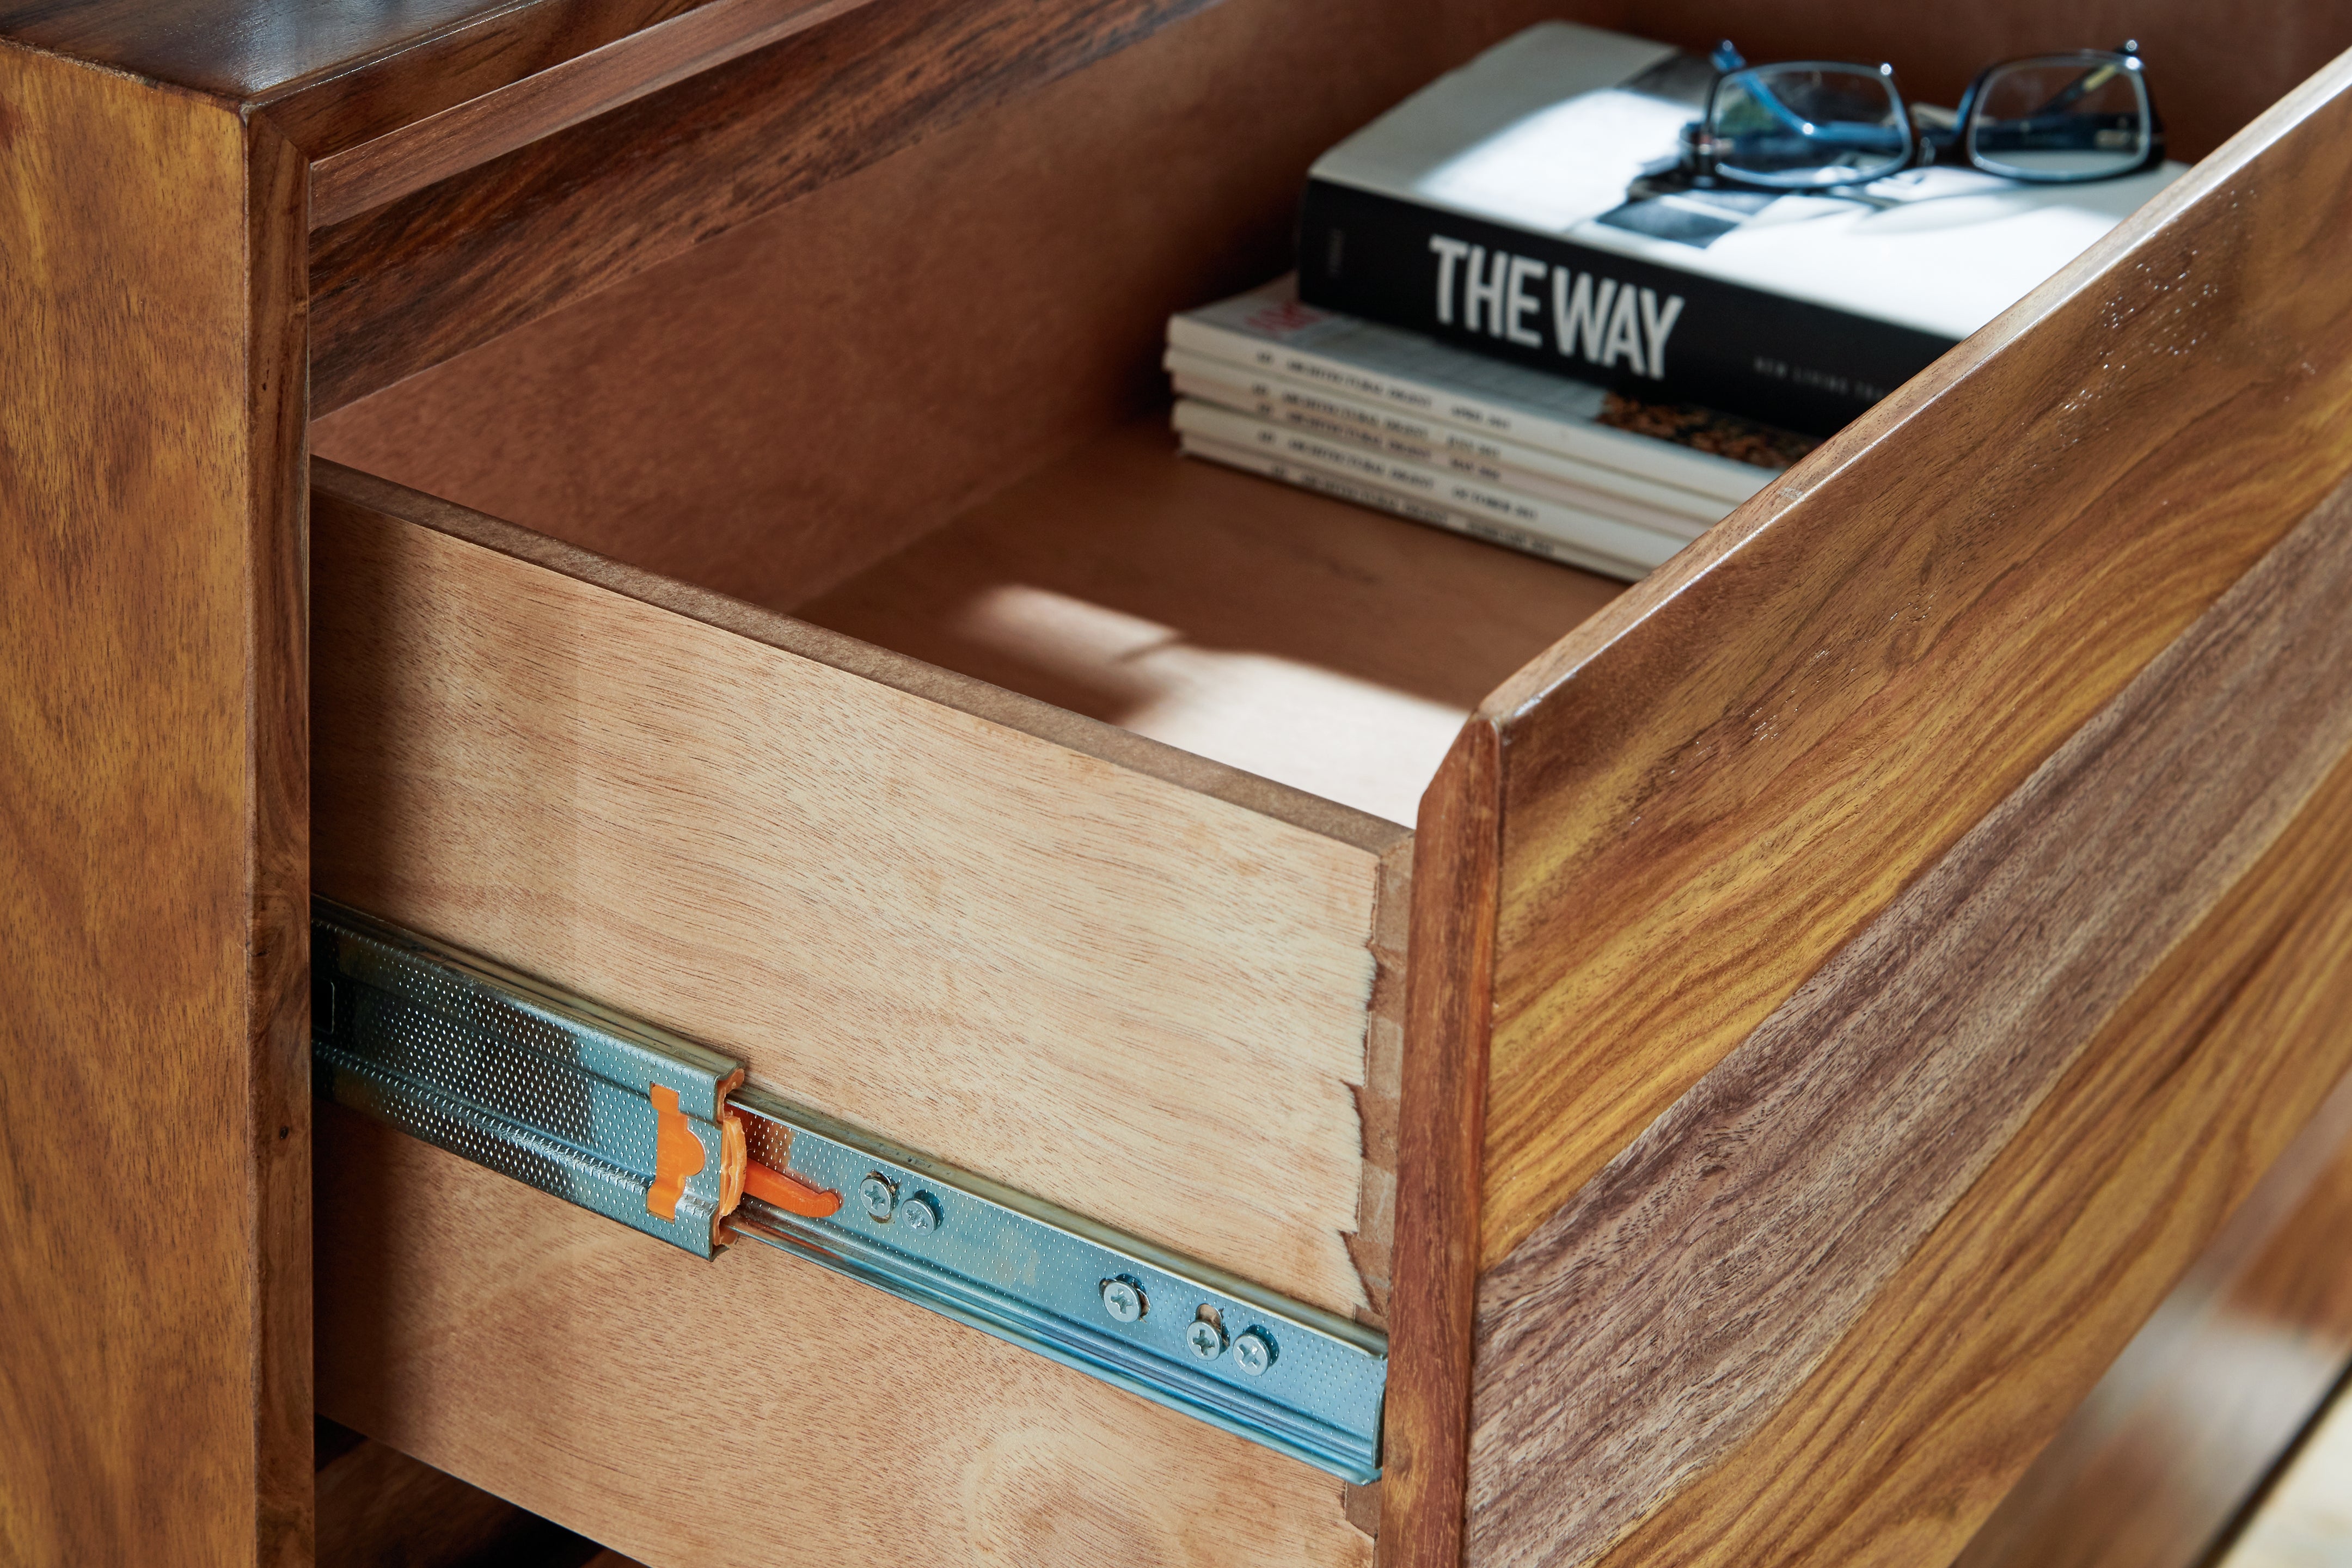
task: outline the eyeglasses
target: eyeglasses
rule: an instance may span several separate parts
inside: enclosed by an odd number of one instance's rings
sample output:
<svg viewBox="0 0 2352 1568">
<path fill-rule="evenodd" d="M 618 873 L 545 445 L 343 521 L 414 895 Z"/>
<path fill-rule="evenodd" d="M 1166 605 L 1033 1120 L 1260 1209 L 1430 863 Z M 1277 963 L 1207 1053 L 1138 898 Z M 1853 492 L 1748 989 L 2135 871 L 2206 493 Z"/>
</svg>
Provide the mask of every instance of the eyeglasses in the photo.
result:
<svg viewBox="0 0 2352 1568">
<path fill-rule="evenodd" d="M 1808 60 L 1749 68 L 1727 41 L 1713 54 L 1717 75 L 1701 121 L 1685 127 L 1680 158 L 1654 169 L 1646 184 L 1672 172 L 1685 184 L 1786 192 L 1862 185 L 1915 166 L 1956 162 L 2011 180 L 2042 185 L 2118 178 L 2151 166 L 2163 156 L 2163 135 L 2134 41 L 2115 51 L 2084 50 L 2017 58 L 1989 66 L 1972 80 L 1956 112 L 1905 104 L 1890 67 Z"/>
</svg>

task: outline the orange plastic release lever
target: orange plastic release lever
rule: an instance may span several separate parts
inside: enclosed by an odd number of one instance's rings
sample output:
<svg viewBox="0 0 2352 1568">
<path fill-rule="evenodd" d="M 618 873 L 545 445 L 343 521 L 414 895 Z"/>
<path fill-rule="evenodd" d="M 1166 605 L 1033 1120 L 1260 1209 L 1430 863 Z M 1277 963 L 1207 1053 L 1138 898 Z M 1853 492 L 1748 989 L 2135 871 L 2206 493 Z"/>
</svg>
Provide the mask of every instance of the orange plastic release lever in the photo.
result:
<svg viewBox="0 0 2352 1568">
<path fill-rule="evenodd" d="M 745 1193 L 789 1213 L 813 1218 L 826 1218 L 841 1208 L 840 1194 L 818 1188 L 788 1173 L 750 1158 L 746 1128 L 742 1116 L 729 1106 L 721 1110 L 723 1156 L 721 1215 L 731 1214 Z"/>
<path fill-rule="evenodd" d="M 772 1205 L 796 1215 L 814 1218 L 828 1217 L 839 1209 L 842 1201 L 840 1193 L 818 1189 L 788 1173 L 775 1171 L 756 1162 L 746 1161 L 743 1192 Z"/>
</svg>

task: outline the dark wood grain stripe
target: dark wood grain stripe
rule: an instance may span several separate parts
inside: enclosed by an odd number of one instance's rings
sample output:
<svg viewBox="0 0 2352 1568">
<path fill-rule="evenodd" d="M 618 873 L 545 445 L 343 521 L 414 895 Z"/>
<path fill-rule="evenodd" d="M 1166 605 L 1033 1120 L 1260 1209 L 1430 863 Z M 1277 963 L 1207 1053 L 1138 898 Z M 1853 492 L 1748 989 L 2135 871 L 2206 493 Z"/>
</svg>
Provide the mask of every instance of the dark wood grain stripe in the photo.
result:
<svg viewBox="0 0 2352 1568">
<path fill-rule="evenodd" d="M 994 104 L 1112 53 L 1201 8 L 1210 0 L 879 0 L 875 4 L 313 235 L 311 271 L 312 410 L 319 416 L 624 279 Z"/>
<path fill-rule="evenodd" d="M 2352 773 L 2347 755 L 2252 867 L 2105 1022 L 2027 1122 L 1888 1279 L 1801 1388 L 1731 1454 L 1695 1477 L 1600 1561 L 1644 1568 L 1748 1568 L 1756 1563 L 1943 1563 L 1955 1555 L 2191 1268 L 2201 1251 L 2309 1124 L 2352 1058 Z"/>
<path fill-rule="evenodd" d="M 255 59 L 237 74 L 247 110 L 273 125 L 313 161 L 331 160 L 463 108 L 508 100 L 511 90 L 544 76 L 576 79 L 576 68 L 594 58 L 593 71 L 609 85 L 626 75 L 656 76 L 682 31 L 711 43 L 761 29 L 766 19 L 757 13 L 790 0 L 413 0 L 400 6 L 340 8 L 335 26 L 299 29 L 306 46 Z"/>
<path fill-rule="evenodd" d="M 1470 1445 L 1470 1562 L 1558 1565 L 1588 1562 L 1770 1415 L 1815 1366 L 1863 1306 L 2018 1129 L 2107 1016 L 2274 839 L 2352 740 L 2352 493 L 2340 488 L 1864 931 L 1481 1282 Z"/>
</svg>

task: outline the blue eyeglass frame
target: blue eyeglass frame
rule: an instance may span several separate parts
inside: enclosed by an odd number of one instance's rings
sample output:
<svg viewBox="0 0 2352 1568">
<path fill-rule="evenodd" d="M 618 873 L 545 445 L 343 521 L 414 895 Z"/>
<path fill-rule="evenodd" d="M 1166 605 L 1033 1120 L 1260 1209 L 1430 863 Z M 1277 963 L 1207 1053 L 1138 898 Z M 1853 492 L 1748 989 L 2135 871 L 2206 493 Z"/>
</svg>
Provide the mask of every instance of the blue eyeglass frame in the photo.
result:
<svg viewBox="0 0 2352 1568">
<path fill-rule="evenodd" d="M 1916 167 L 1954 161 L 2025 184 L 2072 184 L 2126 177 L 2157 164 L 2164 156 L 2164 132 L 2136 41 L 2127 41 L 2118 50 L 2074 50 L 2013 58 L 1985 66 L 1971 80 L 1956 112 L 1953 131 L 1917 127 L 1888 63 L 1873 67 L 1847 61 L 1800 60 L 1748 68 L 1727 41 L 1714 53 L 1718 73 L 1711 84 L 1701 120 L 1685 127 L 1679 169 L 1696 185 L 1780 192 L 1840 189 L 1864 184 Z M 2031 65 L 2108 66 L 2130 75 L 2143 111 L 2144 142 L 2130 164 L 2086 173 L 2018 170 L 1978 152 L 1976 110 L 1989 81 L 2006 69 Z M 1878 78 L 1888 94 L 1902 150 L 1885 164 L 1843 177 L 1725 172 L 1720 166 L 1714 128 L 1719 100 L 1727 86 L 1735 83 L 1808 138 L 1834 145 L 1834 140 L 1780 104 L 1767 84 L 1768 74 L 1805 69 Z"/>
</svg>

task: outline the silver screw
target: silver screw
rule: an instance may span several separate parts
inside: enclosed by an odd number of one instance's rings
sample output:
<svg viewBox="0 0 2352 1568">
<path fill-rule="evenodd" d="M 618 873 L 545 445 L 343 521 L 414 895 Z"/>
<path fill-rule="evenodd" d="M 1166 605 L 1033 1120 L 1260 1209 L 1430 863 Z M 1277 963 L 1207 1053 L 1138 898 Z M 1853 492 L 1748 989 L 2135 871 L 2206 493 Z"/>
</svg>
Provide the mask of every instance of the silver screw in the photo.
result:
<svg viewBox="0 0 2352 1568">
<path fill-rule="evenodd" d="M 1262 1375 L 1271 1364 L 1275 1352 L 1273 1343 L 1259 1331 L 1254 1329 L 1244 1332 L 1232 1342 L 1235 1363 L 1242 1372 L 1253 1377 Z"/>
<path fill-rule="evenodd" d="M 900 1209 L 898 1218 L 910 1228 L 919 1233 L 931 1233 L 938 1229 L 941 1222 L 940 1211 L 935 1200 L 927 1193 L 919 1193 L 907 1200 Z"/>
<path fill-rule="evenodd" d="M 887 1222 L 891 1219 L 898 1204 L 896 1186 L 877 1172 L 866 1177 L 859 1186 L 860 1199 L 868 1216 L 877 1222 Z"/>
<path fill-rule="evenodd" d="M 1101 1300 L 1106 1311 L 1113 1320 L 1122 1323 L 1131 1323 L 1142 1319 L 1148 1309 L 1147 1300 L 1139 1286 L 1124 1278 L 1115 1278 L 1102 1281 L 1100 1290 Z"/>
<path fill-rule="evenodd" d="M 1202 1362 L 1213 1362 L 1223 1353 L 1226 1346 L 1225 1336 L 1218 1325 L 1202 1318 L 1189 1325 L 1185 1331 L 1186 1342 L 1192 1353 Z"/>
</svg>

